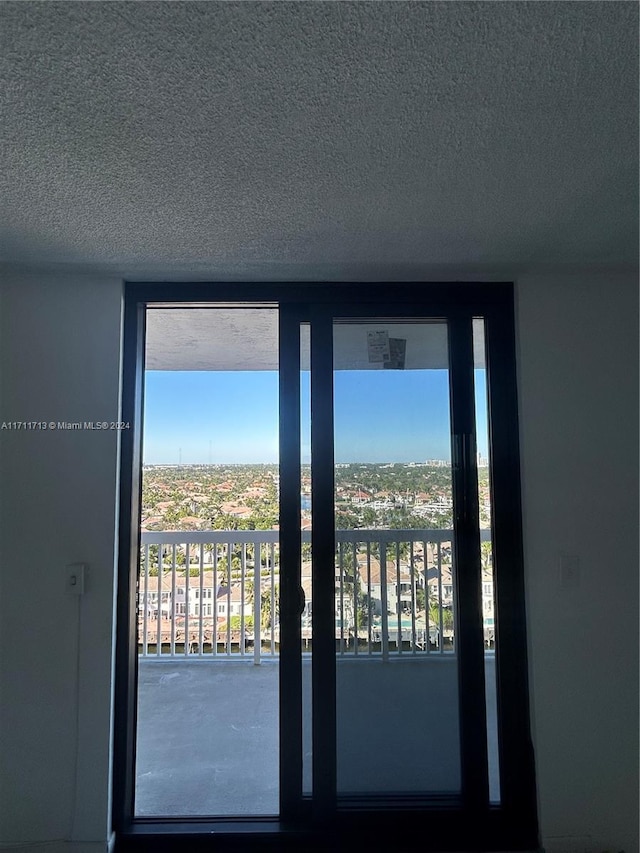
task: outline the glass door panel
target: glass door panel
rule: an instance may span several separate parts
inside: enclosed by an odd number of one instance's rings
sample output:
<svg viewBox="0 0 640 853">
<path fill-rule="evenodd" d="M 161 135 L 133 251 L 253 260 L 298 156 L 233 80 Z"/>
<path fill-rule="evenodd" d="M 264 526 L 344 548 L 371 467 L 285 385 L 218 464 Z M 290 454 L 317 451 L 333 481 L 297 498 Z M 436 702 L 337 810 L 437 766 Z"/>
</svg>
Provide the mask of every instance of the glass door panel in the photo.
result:
<svg viewBox="0 0 640 853">
<path fill-rule="evenodd" d="M 309 797 L 312 793 L 313 759 L 312 724 L 312 660 L 313 638 L 313 570 L 311 544 L 312 524 L 311 453 L 311 389 L 310 356 L 311 330 L 309 323 L 301 323 L 300 328 L 300 466 L 301 574 L 301 582 L 304 598 L 300 622 L 302 649 L 302 727 L 303 735 L 302 756 L 303 760 L 302 789 L 303 795 Z"/>
<path fill-rule="evenodd" d="M 277 815 L 279 811 L 279 716 L 280 576 L 278 419 L 278 310 L 248 305 L 242 308 L 147 309 L 141 525 L 141 554 L 138 576 L 138 661 L 136 739 L 135 817 Z"/>
<path fill-rule="evenodd" d="M 459 793 L 461 782 L 458 704 L 458 668 L 455 630 L 456 616 L 448 335 L 447 322 L 371 319 L 333 322 L 335 494 L 335 625 L 338 798 L 349 795 Z"/>
</svg>

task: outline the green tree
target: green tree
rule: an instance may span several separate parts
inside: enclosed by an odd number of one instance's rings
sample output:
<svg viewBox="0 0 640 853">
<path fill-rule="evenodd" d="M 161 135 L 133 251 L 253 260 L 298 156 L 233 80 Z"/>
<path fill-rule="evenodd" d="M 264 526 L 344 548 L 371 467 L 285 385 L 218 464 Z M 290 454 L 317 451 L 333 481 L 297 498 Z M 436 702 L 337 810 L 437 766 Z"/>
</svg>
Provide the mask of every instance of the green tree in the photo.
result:
<svg viewBox="0 0 640 853">
<path fill-rule="evenodd" d="M 279 585 L 275 583 L 274 590 L 274 613 L 272 613 L 272 608 L 271 589 L 264 589 L 261 594 L 261 627 L 263 630 L 272 627 L 272 620 L 278 621 L 279 615 Z"/>
<path fill-rule="evenodd" d="M 241 615 L 232 615 L 229 620 L 230 626 L 232 631 L 237 631 L 241 629 L 242 623 L 242 619 Z M 244 623 L 245 629 L 252 629 L 254 624 L 253 616 L 247 614 L 244 618 Z"/>
<path fill-rule="evenodd" d="M 271 588 L 262 589 L 260 596 L 260 624 L 262 631 L 271 627 L 272 613 Z M 247 603 L 254 605 L 254 580 L 248 579 L 245 585 L 245 596 Z M 274 592 L 275 618 L 279 618 L 279 585 L 275 583 Z"/>
<path fill-rule="evenodd" d="M 151 577 L 157 577 L 159 568 L 158 559 L 158 545 L 150 545 L 146 554 L 145 551 L 145 546 L 141 546 L 140 565 L 140 571 L 141 575 L 146 574 Z M 147 558 L 147 554 L 148 552 L 148 561 Z"/>
</svg>

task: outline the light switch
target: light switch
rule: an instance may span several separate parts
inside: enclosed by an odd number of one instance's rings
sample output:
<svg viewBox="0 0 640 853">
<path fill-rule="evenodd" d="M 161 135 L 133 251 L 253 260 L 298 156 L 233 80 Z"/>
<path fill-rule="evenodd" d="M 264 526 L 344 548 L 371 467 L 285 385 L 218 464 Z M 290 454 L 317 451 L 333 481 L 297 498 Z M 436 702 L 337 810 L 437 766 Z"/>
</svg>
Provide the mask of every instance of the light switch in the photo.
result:
<svg viewBox="0 0 640 853">
<path fill-rule="evenodd" d="M 66 591 L 71 594 L 76 595 L 80 595 L 84 594 L 85 588 L 85 580 L 87 564 L 83 563 L 75 563 L 66 565 Z"/>
</svg>

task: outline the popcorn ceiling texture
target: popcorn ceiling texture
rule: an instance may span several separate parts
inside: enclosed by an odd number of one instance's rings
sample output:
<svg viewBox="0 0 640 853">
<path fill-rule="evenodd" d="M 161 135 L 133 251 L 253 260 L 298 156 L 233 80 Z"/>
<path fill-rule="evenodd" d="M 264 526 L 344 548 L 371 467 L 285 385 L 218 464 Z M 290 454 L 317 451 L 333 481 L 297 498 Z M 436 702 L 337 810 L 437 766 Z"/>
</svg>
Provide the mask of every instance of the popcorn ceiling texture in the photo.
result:
<svg viewBox="0 0 640 853">
<path fill-rule="evenodd" d="M 417 275 L 430 268 L 534 267 L 547 264 L 630 264 L 637 261 L 638 157 L 638 4 L 601 2 L 425 2 L 321 3 L 8 2 L 0 4 L 1 158 L 0 257 L 7 262 L 83 265 L 132 277 L 188 277 L 269 279 Z"/>
</svg>

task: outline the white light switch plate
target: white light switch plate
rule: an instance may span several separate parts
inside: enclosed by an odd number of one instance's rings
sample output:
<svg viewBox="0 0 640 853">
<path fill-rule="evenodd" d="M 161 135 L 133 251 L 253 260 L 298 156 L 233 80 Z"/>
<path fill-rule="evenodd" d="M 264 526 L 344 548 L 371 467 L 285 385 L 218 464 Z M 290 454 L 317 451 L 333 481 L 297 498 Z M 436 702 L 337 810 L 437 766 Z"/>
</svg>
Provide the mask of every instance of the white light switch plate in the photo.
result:
<svg viewBox="0 0 640 853">
<path fill-rule="evenodd" d="M 67 592 L 74 595 L 84 595 L 87 564 L 83 563 L 75 563 L 66 565 L 66 582 L 65 587 Z"/>
</svg>

